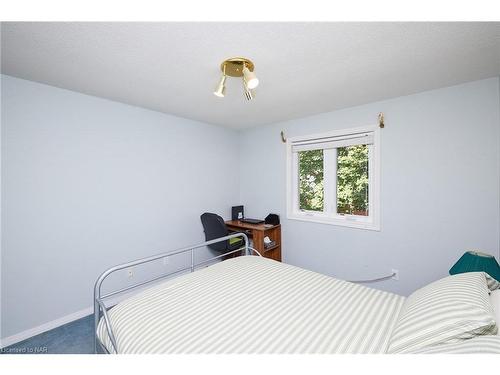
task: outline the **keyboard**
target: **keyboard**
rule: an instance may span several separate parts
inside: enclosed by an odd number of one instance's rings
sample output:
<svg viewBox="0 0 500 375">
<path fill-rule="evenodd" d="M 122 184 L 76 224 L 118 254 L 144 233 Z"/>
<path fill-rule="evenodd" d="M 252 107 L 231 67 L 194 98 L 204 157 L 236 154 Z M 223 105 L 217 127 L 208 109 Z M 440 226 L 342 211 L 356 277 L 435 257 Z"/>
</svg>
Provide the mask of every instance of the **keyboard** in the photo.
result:
<svg viewBox="0 0 500 375">
<path fill-rule="evenodd" d="M 243 218 L 245 219 L 241 219 L 240 221 L 246 223 L 253 224 L 257 224 L 264 223 L 264 220 L 259 219 Z"/>
</svg>

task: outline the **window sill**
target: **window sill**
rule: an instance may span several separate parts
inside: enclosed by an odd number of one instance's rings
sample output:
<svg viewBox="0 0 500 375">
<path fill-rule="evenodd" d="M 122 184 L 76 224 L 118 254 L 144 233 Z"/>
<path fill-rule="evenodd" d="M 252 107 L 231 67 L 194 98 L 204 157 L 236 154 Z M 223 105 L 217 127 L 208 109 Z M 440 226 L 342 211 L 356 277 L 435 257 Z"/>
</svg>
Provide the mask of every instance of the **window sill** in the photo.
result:
<svg viewBox="0 0 500 375">
<path fill-rule="evenodd" d="M 359 220 L 351 220 L 344 218 L 340 219 L 336 218 L 317 215 L 311 215 L 299 213 L 295 213 L 293 214 L 288 214 L 287 218 L 291 220 L 295 220 L 309 222 L 324 224 L 339 226 L 361 229 L 377 231 L 380 231 L 380 225 L 377 223 Z"/>
</svg>

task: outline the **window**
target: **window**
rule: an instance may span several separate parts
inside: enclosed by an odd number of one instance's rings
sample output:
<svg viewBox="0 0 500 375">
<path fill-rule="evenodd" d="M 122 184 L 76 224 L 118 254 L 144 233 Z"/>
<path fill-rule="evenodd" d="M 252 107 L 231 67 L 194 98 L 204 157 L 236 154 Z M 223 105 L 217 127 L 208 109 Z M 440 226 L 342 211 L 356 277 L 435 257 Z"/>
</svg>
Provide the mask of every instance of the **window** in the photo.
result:
<svg viewBox="0 0 500 375">
<path fill-rule="evenodd" d="M 378 145 L 379 129 L 375 127 L 344 130 L 304 137 L 289 138 L 287 142 L 287 165 L 288 218 L 368 229 L 379 230 L 379 149 Z"/>
</svg>

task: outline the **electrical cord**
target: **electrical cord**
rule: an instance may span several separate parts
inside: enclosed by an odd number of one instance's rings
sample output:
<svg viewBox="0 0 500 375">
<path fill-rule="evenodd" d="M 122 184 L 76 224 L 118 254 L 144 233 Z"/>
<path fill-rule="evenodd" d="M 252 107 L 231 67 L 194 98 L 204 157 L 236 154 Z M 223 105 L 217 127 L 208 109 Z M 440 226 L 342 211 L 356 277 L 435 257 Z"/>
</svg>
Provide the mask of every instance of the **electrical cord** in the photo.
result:
<svg viewBox="0 0 500 375">
<path fill-rule="evenodd" d="M 345 280 L 352 283 L 370 283 L 375 282 L 382 281 L 390 279 L 395 276 L 396 276 L 396 274 L 395 272 L 390 275 L 378 278 L 373 279 L 359 280 Z"/>
</svg>

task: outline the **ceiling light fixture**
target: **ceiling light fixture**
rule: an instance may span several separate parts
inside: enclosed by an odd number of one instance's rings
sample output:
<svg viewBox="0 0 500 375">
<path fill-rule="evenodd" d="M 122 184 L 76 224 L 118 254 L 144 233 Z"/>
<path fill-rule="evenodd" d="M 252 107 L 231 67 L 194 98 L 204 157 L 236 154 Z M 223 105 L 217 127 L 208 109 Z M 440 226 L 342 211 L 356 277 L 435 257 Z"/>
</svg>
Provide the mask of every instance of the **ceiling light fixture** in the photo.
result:
<svg viewBox="0 0 500 375">
<path fill-rule="evenodd" d="M 253 99 L 255 95 L 254 90 L 250 89 L 246 80 L 243 80 L 244 94 L 244 95 L 247 100 L 251 100 Z"/>
<path fill-rule="evenodd" d="M 243 81 L 244 95 L 247 100 L 252 100 L 255 96 L 253 89 L 257 87 L 259 83 L 259 81 L 254 72 L 254 63 L 248 59 L 241 57 L 235 57 L 223 61 L 221 65 L 222 76 L 213 94 L 219 97 L 225 97 L 225 83 L 227 76 L 236 77 L 243 77 Z"/>
<path fill-rule="evenodd" d="M 225 82 L 227 77 L 226 74 L 226 68 L 225 64 L 222 68 L 222 72 L 223 74 L 217 86 L 215 92 L 214 90 L 214 95 L 218 96 L 219 97 L 224 97 L 225 95 Z"/>
<path fill-rule="evenodd" d="M 254 72 L 252 72 L 245 66 L 244 65 L 243 72 L 244 80 L 246 84 L 249 89 L 253 89 L 257 87 L 259 83 L 259 81 Z"/>
<path fill-rule="evenodd" d="M 227 76 L 225 75 L 223 75 L 220 80 L 217 86 L 215 92 L 214 90 L 214 95 L 218 96 L 219 97 L 224 97 L 225 95 L 225 83 Z"/>
</svg>

